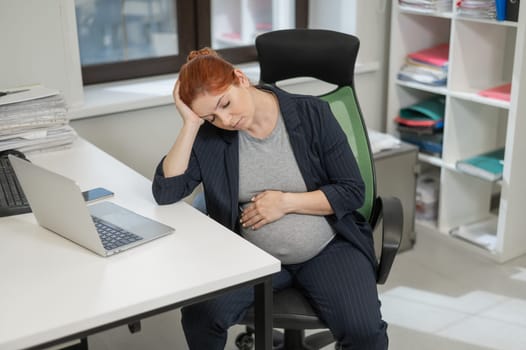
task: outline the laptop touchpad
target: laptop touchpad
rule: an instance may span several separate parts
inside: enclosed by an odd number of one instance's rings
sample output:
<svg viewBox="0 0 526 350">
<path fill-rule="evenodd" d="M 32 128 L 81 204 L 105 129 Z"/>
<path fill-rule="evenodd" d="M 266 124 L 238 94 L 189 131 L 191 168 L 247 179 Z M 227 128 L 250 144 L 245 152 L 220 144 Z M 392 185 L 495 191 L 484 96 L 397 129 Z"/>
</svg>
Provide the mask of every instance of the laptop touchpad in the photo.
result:
<svg viewBox="0 0 526 350">
<path fill-rule="evenodd" d="M 156 223 L 154 221 L 139 215 L 115 204 L 110 202 L 100 202 L 89 207 L 91 214 L 110 223 L 132 232 L 143 234 L 146 229 L 146 233 L 151 230 L 151 225 Z"/>
</svg>

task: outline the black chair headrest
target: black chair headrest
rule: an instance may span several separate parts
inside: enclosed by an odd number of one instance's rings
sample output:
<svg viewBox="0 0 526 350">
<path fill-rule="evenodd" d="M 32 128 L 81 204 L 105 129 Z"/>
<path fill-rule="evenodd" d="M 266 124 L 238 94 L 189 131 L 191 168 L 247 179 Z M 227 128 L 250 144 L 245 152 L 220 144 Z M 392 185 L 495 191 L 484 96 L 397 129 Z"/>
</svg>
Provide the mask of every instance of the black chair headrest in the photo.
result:
<svg viewBox="0 0 526 350">
<path fill-rule="evenodd" d="M 312 77 L 340 86 L 346 85 L 353 86 L 354 69 L 359 47 L 359 39 L 352 35 L 329 30 L 311 29 L 288 29 L 263 33 L 256 38 L 255 43 L 260 64 L 261 82 L 273 84 L 278 81 L 298 77 Z"/>
</svg>

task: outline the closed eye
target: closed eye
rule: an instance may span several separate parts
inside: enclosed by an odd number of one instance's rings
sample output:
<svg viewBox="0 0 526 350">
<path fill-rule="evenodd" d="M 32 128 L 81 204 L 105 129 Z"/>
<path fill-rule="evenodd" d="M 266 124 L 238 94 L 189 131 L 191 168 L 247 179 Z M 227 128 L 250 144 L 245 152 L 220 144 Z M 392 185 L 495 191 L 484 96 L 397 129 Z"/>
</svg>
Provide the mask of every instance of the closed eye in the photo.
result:
<svg viewBox="0 0 526 350">
<path fill-rule="evenodd" d="M 214 122 L 216 118 L 216 115 L 214 114 L 210 114 L 212 115 L 208 115 L 202 118 L 204 119 L 204 120 L 211 123 L 215 123 Z"/>
<path fill-rule="evenodd" d="M 230 101 L 226 102 L 224 105 L 220 106 L 224 109 L 226 108 L 230 105 Z"/>
</svg>

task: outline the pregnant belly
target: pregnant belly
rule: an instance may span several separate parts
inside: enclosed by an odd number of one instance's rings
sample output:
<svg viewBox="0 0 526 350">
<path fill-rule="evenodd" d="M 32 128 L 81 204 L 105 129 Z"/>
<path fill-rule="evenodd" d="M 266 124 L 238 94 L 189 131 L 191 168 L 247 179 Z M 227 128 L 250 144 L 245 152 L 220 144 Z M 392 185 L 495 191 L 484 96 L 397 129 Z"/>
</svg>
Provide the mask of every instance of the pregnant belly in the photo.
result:
<svg viewBox="0 0 526 350">
<path fill-rule="evenodd" d="M 289 264 L 300 263 L 313 257 L 321 251 L 330 241 L 334 236 L 334 232 L 323 216 L 318 216 L 294 214 L 289 214 L 279 220 L 272 223 L 268 224 L 257 230 L 253 230 L 248 228 L 242 230 L 243 237 L 254 244 L 280 260 L 282 264 Z"/>
</svg>

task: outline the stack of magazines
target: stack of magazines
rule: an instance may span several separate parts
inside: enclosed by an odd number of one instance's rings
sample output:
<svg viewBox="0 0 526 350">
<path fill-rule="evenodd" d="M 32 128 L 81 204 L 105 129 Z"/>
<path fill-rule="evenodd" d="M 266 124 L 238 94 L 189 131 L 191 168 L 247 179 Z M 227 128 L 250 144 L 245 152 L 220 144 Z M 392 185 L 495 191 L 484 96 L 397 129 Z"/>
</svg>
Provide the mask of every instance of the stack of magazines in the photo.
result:
<svg viewBox="0 0 526 350">
<path fill-rule="evenodd" d="M 449 43 L 443 43 L 438 45 L 428 48 L 410 53 L 407 55 L 405 64 L 403 65 L 398 74 L 398 80 L 408 81 L 435 86 L 445 86 L 447 82 L 449 51 Z"/>
<path fill-rule="evenodd" d="M 486 19 L 496 19 L 496 0 L 459 0 L 457 3 L 457 13 L 462 16 L 466 17 Z"/>
<path fill-rule="evenodd" d="M 16 149 L 27 154 L 33 152 L 65 148 L 71 145 L 77 136 L 74 130 L 69 124 L 69 119 L 65 102 L 62 96 L 58 91 L 39 86 L 31 88 L 3 91 L 0 97 L 0 151 L 11 149 Z"/>
<path fill-rule="evenodd" d="M 452 0 L 399 0 L 399 7 L 402 9 L 420 12 L 426 13 L 443 12 L 452 12 Z"/>
</svg>

